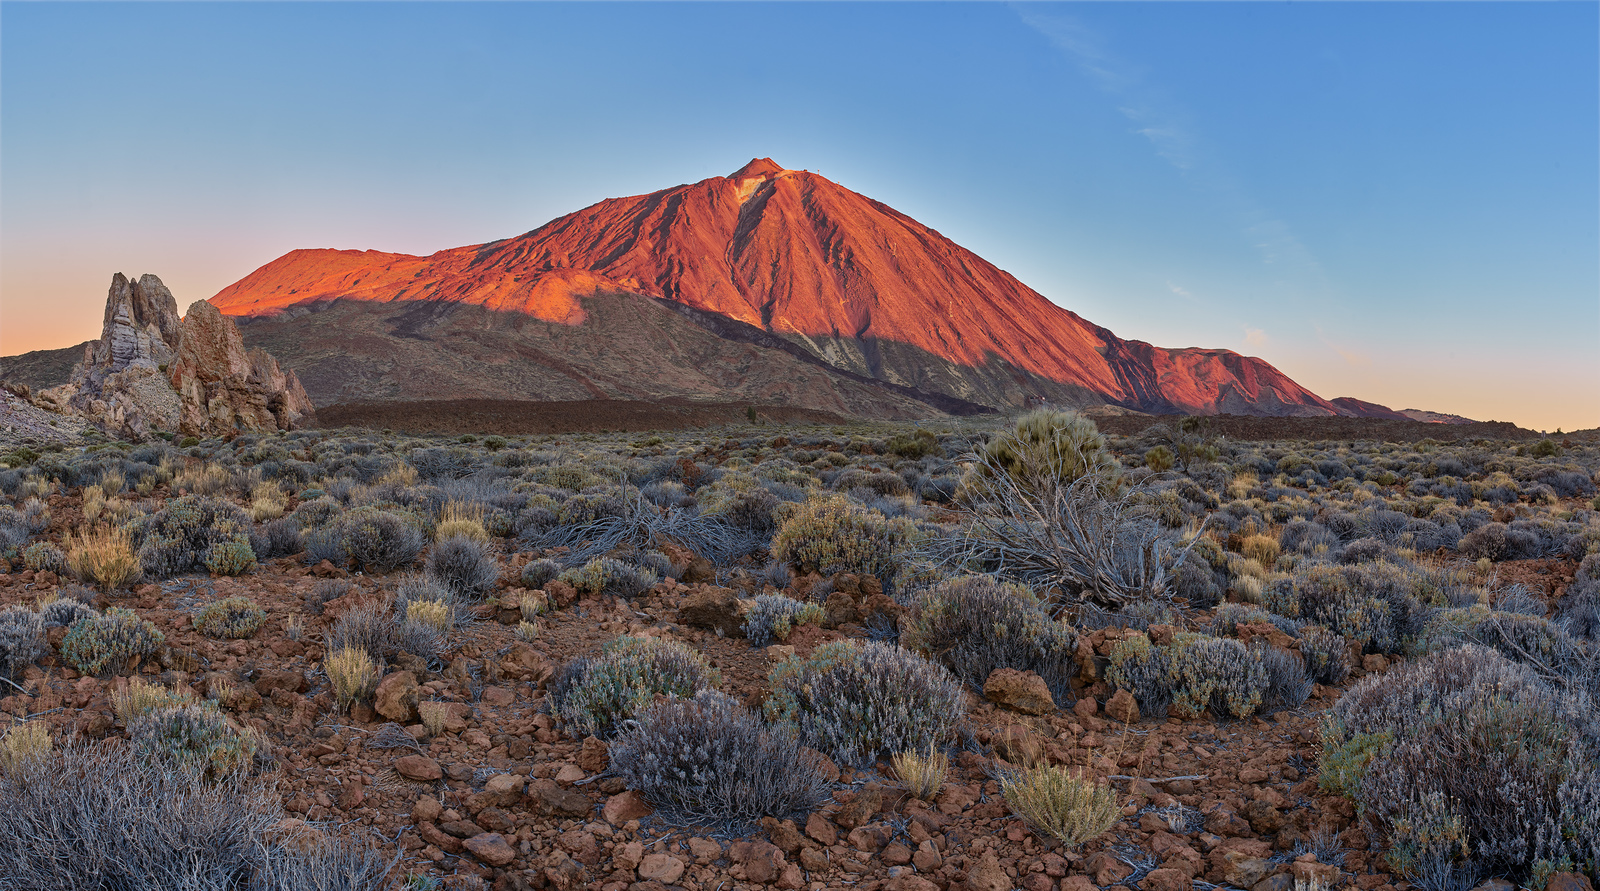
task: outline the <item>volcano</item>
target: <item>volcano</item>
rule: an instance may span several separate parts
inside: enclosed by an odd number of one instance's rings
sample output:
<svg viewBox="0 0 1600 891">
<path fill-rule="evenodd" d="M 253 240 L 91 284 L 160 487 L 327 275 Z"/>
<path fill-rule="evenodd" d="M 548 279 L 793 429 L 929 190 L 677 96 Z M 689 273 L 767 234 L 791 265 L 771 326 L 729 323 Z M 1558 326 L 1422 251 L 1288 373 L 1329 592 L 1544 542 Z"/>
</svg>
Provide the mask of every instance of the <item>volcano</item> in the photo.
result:
<svg viewBox="0 0 1600 891">
<path fill-rule="evenodd" d="M 1222 349 L 1171 349 L 1125 340 L 1044 298 L 1011 275 L 908 216 L 818 175 L 760 158 L 730 174 L 633 197 L 608 199 L 512 238 L 419 256 L 371 251 L 293 250 L 218 293 L 210 302 L 239 321 L 248 341 L 268 349 L 297 371 L 317 403 L 358 399 L 674 397 L 813 403 L 808 406 L 879 416 L 1007 408 L 1046 403 L 1083 407 L 1106 404 L 1148 413 L 1361 416 L 1363 403 L 1335 404 L 1308 391 L 1265 362 Z"/>
</svg>

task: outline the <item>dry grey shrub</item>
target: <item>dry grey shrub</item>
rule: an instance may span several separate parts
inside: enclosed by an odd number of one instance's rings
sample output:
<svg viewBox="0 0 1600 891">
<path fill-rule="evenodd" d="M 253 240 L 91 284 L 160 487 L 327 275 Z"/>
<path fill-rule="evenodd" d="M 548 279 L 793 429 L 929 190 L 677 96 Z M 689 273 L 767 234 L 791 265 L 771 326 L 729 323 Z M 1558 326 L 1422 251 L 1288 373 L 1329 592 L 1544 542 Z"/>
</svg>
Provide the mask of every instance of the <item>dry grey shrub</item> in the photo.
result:
<svg viewBox="0 0 1600 891">
<path fill-rule="evenodd" d="M 960 532 L 935 543 L 931 559 L 952 573 L 974 568 L 1037 590 L 1059 589 L 1070 607 L 1079 603 L 1116 610 L 1136 602 L 1170 600 L 1175 593 L 1173 569 L 1184 560 L 1196 537 L 1185 544 L 1179 534 L 1158 523 L 1145 503 L 1147 491 L 1143 484 L 1129 483 L 1119 488 L 1108 481 L 1115 468 L 1109 456 L 1089 455 L 1089 470 L 1076 478 L 1066 478 L 1073 457 L 1047 452 L 1036 460 L 1059 463 L 1021 476 L 1009 472 L 999 459 L 985 452 L 968 456 L 969 471 L 958 497 L 963 521 Z"/>
<path fill-rule="evenodd" d="M 48 646 L 44 634 L 44 625 L 39 615 L 20 605 L 0 610 L 0 677 L 13 678 L 19 675 L 23 669 L 45 654 Z"/>
<path fill-rule="evenodd" d="M 653 804 L 664 817 L 676 823 L 724 823 L 747 824 L 766 816 L 782 818 L 803 814 L 831 798 L 819 755 L 803 749 L 792 727 L 766 724 L 756 713 L 718 691 L 702 691 L 693 700 L 660 702 L 643 712 L 610 744 L 611 769 Z"/>
<path fill-rule="evenodd" d="M 425 572 L 428 578 L 448 589 L 456 597 L 466 599 L 479 599 L 492 588 L 499 577 L 499 566 L 491 548 L 484 543 L 464 535 L 453 535 L 435 544 L 425 563 Z"/>
<path fill-rule="evenodd" d="M 0 777 L 0 886 L 15 891 L 229 891 L 246 885 L 262 861 L 259 839 L 283 814 L 261 788 L 241 782 L 203 783 L 194 773 L 169 769 L 142 758 L 134 746 L 69 743 Z"/>
</svg>

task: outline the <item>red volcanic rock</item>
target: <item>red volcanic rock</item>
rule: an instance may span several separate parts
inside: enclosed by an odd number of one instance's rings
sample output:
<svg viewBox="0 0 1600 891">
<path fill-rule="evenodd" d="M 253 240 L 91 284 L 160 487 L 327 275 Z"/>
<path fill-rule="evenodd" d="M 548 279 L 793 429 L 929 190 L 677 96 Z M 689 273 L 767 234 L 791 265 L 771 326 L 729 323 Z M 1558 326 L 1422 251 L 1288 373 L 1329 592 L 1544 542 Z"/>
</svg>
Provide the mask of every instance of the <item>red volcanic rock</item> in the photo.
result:
<svg viewBox="0 0 1600 891">
<path fill-rule="evenodd" d="M 766 330 L 840 370 L 987 405 L 1022 405 L 1040 396 L 1079 406 L 1108 402 L 1143 411 L 1327 416 L 1355 414 L 1307 391 L 1263 361 L 1224 350 L 1166 349 L 1123 339 L 1055 305 L 1008 274 L 915 220 L 813 173 L 785 169 L 769 159 L 755 159 L 733 174 L 643 195 L 603 201 L 514 238 L 419 257 L 370 251 L 298 250 L 281 257 L 219 293 L 210 301 L 228 316 L 268 317 L 336 300 L 457 303 L 520 313 L 545 321 L 579 326 L 586 318 L 580 297 L 629 291 Z"/>
</svg>

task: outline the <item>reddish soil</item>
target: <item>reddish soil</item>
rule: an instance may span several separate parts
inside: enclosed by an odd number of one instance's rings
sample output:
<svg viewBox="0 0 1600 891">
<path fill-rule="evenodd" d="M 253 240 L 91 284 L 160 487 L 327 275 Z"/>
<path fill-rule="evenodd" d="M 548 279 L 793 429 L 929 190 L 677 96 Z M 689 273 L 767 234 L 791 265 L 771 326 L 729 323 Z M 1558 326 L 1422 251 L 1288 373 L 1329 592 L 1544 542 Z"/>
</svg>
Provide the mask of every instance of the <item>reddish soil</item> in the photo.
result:
<svg viewBox="0 0 1600 891">
<path fill-rule="evenodd" d="M 1394 891 L 1405 884 L 1388 874 L 1347 801 L 1316 786 L 1318 716 L 1341 692 L 1320 685 L 1302 708 L 1263 718 L 1229 721 L 1171 719 L 1125 724 L 1105 717 L 1106 684 L 1099 676 L 1120 631 L 1085 635 L 1078 704 L 1041 717 L 1019 714 L 967 694 L 975 747 L 962 752 L 934 802 L 912 800 L 887 768 L 841 772 L 832 801 L 802 823 L 769 821 L 748 837 L 664 825 L 605 771 L 605 745 L 566 738 L 539 709 L 551 670 L 621 634 L 669 635 L 698 649 L 723 673 L 723 690 L 750 703 L 761 700 L 767 672 L 782 652 L 678 624 L 678 609 L 702 585 L 663 582 L 635 601 L 565 598 L 555 582 L 549 590 L 557 603 L 530 644 L 513 635 L 518 611 L 486 605 L 451 640 L 451 661 L 437 670 L 414 658 L 393 666 L 415 672 L 423 700 L 458 703 L 459 723 L 430 738 L 420 725 L 389 725 L 366 704 L 339 715 L 320 669 L 324 642 L 339 614 L 363 602 L 390 596 L 400 576 L 354 576 L 352 592 L 315 612 L 304 599 L 320 577 L 344 572 L 284 558 L 241 578 L 190 576 L 144 586 L 96 606 L 129 605 L 165 632 L 168 650 L 136 671 L 150 680 L 203 692 L 226 684 L 238 689 L 226 707 L 268 740 L 279 795 L 292 816 L 362 832 L 403 853 L 405 871 L 448 879 L 444 887 L 624 891 L 857 888 L 866 891 L 1088 891 L 1116 887 L 1150 891 L 1191 891 L 1194 880 L 1261 891 L 1290 891 L 1311 836 L 1324 834 L 1345 851 L 1338 880 L 1366 891 Z M 1027 752 L 1113 783 L 1124 817 L 1105 835 L 1073 851 L 1045 843 L 1008 811 L 994 772 Z M 0 697 L 0 723 L 42 715 L 56 734 L 119 735 L 109 696 L 123 680 L 80 677 L 51 654 Z M 249 640 L 215 640 L 196 633 L 189 618 L 197 605 L 237 594 L 257 600 L 270 618 Z M 60 584 L 50 573 L 0 572 L 0 605 L 27 604 Z M 1556 582 L 1541 589 L 1555 595 L 1573 573 L 1571 562 L 1528 561 L 1501 565 L 1507 580 Z M 805 630 L 787 643 L 802 655 L 824 641 L 865 633 L 857 625 Z M 77 497 L 51 496 L 52 540 L 81 519 Z M 524 593 L 510 585 L 527 555 L 505 558 L 498 596 L 508 602 Z M 418 782 L 400 775 L 419 763 L 439 766 L 440 779 Z M 1368 655 L 1364 671 L 1383 671 L 1388 660 Z"/>
</svg>

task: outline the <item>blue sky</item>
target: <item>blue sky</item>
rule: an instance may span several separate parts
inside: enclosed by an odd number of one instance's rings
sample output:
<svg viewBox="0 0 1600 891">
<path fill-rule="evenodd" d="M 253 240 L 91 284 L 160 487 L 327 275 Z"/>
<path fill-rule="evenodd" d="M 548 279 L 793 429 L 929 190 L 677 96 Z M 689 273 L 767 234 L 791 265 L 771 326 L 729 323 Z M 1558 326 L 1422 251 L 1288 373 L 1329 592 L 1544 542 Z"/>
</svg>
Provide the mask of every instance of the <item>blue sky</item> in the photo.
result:
<svg viewBox="0 0 1600 891">
<path fill-rule="evenodd" d="M 1167 346 L 1224 347 L 1263 357 L 1315 392 L 1565 430 L 1600 424 L 1600 7 L 1593 3 L 595 4 L 122 4 L 0 3 L 0 355 L 94 338 L 111 273 L 158 273 L 187 307 L 295 247 L 365 248 L 420 253 L 514 235 L 606 197 L 635 194 L 731 172 L 755 155 L 816 172 L 900 209 L 1006 269 L 1050 299 L 1123 336 Z"/>
</svg>

